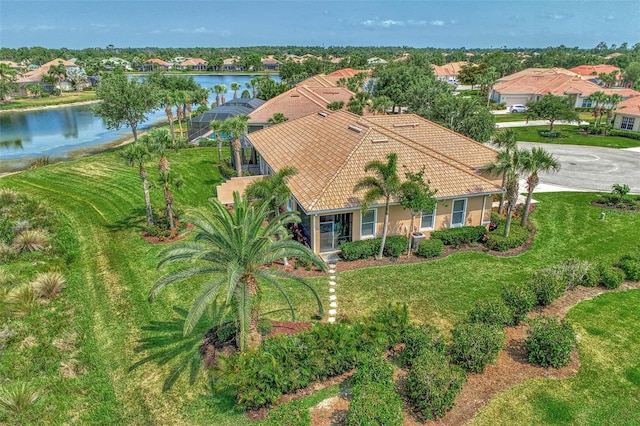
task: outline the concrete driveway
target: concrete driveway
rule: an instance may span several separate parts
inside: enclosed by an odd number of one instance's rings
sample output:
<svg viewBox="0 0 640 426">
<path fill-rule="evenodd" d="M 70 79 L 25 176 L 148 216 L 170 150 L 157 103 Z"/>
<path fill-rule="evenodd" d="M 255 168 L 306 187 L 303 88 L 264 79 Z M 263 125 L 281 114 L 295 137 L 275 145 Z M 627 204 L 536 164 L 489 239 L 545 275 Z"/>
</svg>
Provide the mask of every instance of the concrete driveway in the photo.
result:
<svg viewBox="0 0 640 426">
<path fill-rule="evenodd" d="M 535 192 L 552 191 L 579 191 L 610 192 L 613 184 L 628 184 L 631 188 L 631 193 L 640 194 L 640 148 L 622 149 L 617 149 L 585 146 L 518 142 L 518 146 L 529 149 L 535 146 L 542 147 L 557 157 L 561 164 L 561 170 L 555 174 L 540 174 L 540 187 Z M 520 190 L 525 191 L 526 186 L 522 185 Z"/>
</svg>

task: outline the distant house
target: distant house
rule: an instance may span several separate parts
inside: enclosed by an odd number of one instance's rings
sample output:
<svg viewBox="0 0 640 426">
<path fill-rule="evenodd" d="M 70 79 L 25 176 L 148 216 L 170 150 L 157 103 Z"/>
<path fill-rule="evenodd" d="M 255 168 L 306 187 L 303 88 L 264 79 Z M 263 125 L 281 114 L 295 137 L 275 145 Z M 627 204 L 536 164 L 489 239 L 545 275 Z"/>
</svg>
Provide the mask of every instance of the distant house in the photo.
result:
<svg viewBox="0 0 640 426">
<path fill-rule="evenodd" d="M 432 68 L 437 79 L 443 81 L 452 82 L 457 81 L 457 78 L 462 67 L 469 63 L 465 61 L 459 61 L 446 64 L 441 66 L 437 65 L 432 65 Z"/>
<path fill-rule="evenodd" d="M 15 62 L 8 60 L 0 60 L 0 64 L 4 64 L 16 71 L 19 72 L 23 69 L 22 68 L 21 65 Z"/>
<path fill-rule="evenodd" d="M 48 74 L 50 69 L 52 66 L 63 65 L 68 73 L 80 72 L 84 73 L 83 69 L 73 62 L 59 58 L 58 58 L 41 65 L 40 67 L 21 75 L 17 77 L 16 82 L 21 86 L 28 84 L 35 83 L 42 84 L 42 77 Z M 61 90 L 66 91 L 73 89 L 71 85 L 67 80 L 63 80 L 56 84 Z M 50 87 L 45 87 L 45 90 L 50 90 Z"/>
<path fill-rule="evenodd" d="M 206 71 L 207 67 L 207 63 L 204 59 L 198 58 L 189 58 L 179 63 L 178 68 L 183 70 Z"/>
<path fill-rule="evenodd" d="M 374 65 L 387 64 L 387 61 L 381 58 L 377 57 L 373 57 L 368 59 L 367 60 L 367 64 L 370 65 Z"/>
<path fill-rule="evenodd" d="M 413 114 L 362 117 L 343 110 L 334 112 L 323 111 L 248 134 L 247 139 L 256 150 L 261 174 L 275 173 L 284 167 L 294 166 L 299 172 L 287 181 L 292 194 L 290 207 L 300 212 L 302 228 L 310 238 L 310 245 L 315 253 L 329 253 L 339 251 L 343 242 L 379 237 L 382 231 L 384 203 L 380 199 L 366 211 L 361 211 L 362 193 L 354 193 L 353 188 L 358 181 L 369 174 L 364 171 L 365 164 L 374 159 L 385 161 L 388 153 L 397 153 L 400 176 L 405 171 L 419 172 L 423 167 L 433 189 L 437 189 L 437 206 L 433 211 L 425 212 L 416 220 L 414 229 L 410 229 L 410 214 L 393 199 L 390 211 L 389 234 L 407 235 L 417 230 L 428 235 L 433 230 L 470 225 L 489 225 L 493 195 L 502 193 L 499 179 L 488 179 L 479 173 L 479 167 L 495 160 L 497 151 Z M 218 194 L 225 192 L 222 185 L 218 190 Z"/>
<path fill-rule="evenodd" d="M 350 68 L 340 69 L 329 74 L 319 74 L 308 78 L 298 83 L 297 86 L 322 87 L 338 87 L 338 82 L 342 79 L 347 79 L 353 77 L 358 74 L 363 73 L 367 73 L 367 80 L 371 74 L 371 70 L 358 70 Z"/>
<path fill-rule="evenodd" d="M 131 62 L 127 60 L 117 57 L 113 57 L 101 60 L 101 64 L 109 71 L 114 70 L 112 69 L 118 68 L 129 71 L 132 70 Z"/>
<path fill-rule="evenodd" d="M 619 86 L 623 83 L 622 71 L 621 69 L 612 65 L 606 64 L 601 64 L 597 65 L 581 65 L 568 70 L 586 78 L 595 83 L 600 84 L 599 74 L 610 74 L 616 71 L 616 78 L 614 84 L 615 86 Z"/>
<path fill-rule="evenodd" d="M 171 63 L 158 58 L 149 59 L 143 63 L 141 71 L 167 70 L 168 70 L 172 67 Z"/>
<path fill-rule="evenodd" d="M 238 56 L 232 56 L 234 57 L 227 58 L 223 60 L 222 69 L 225 71 L 242 71 L 246 68 L 240 63 L 241 58 Z"/>
<path fill-rule="evenodd" d="M 262 67 L 266 70 L 278 70 L 282 66 L 282 62 L 279 61 L 274 58 L 273 55 L 269 55 L 268 57 L 261 60 Z"/>
<path fill-rule="evenodd" d="M 624 130 L 636 132 L 640 132 L 640 96 L 634 96 L 619 104 L 618 107 L 615 111 L 615 117 L 612 125 L 614 129 Z"/>
</svg>

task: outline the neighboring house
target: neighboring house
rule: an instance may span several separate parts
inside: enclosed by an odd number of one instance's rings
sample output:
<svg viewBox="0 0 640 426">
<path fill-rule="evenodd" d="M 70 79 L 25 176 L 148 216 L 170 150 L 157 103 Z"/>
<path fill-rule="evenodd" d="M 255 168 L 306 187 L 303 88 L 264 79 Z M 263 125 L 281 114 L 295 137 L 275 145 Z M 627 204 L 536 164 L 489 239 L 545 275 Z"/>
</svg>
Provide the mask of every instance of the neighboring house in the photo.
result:
<svg viewBox="0 0 640 426">
<path fill-rule="evenodd" d="M 249 115 L 256 109 L 265 103 L 265 101 L 257 98 L 236 98 L 228 101 L 224 104 L 215 107 L 205 112 L 192 120 L 188 121 L 188 140 L 193 141 L 199 138 L 211 135 L 210 123 L 213 121 L 223 121 L 229 118 L 241 115 Z"/>
<path fill-rule="evenodd" d="M 0 60 L 0 64 L 4 64 L 11 68 L 19 73 L 21 72 L 23 67 L 19 64 L 15 62 L 8 60 Z"/>
<path fill-rule="evenodd" d="M 614 86 L 618 86 L 622 85 L 623 81 L 622 70 L 615 66 L 607 64 L 601 64 L 597 65 L 585 65 L 577 66 L 568 70 L 584 77 L 597 84 L 600 84 L 599 74 L 610 74 L 617 71 L 615 82 L 614 80 Z"/>
<path fill-rule="evenodd" d="M 265 70 L 277 70 L 282 66 L 282 62 L 279 61 L 274 58 L 273 55 L 269 55 L 268 57 L 261 60 L 262 66 Z"/>
<path fill-rule="evenodd" d="M 303 57 L 293 54 L 287 54 L 285 57 L 284 61 L 291 61 L 295 63 L 301 64 L 303 61 Z"/>
<path fill-rule="evenodd" d="M 110 71 L 116 68 L 120 68 L 124 70 L 131 71 L 132 69 L 131 62 L 127 60 L 117 57 L 113 57 L 101 60 L 101 64 L 105 67 L 106 70 Z"/>
<path fill-rule="evenodd" d="M 28 84 L 35 83 L 42 84 L 42 77 L 48 74 L 51 66 L 56 66 L 60 64 L 63 64 L 68 73 L 81 72 L 85 72 L 79 66 L 72 62 L 58 58 L 41 65 L 40 67 L 21 75 L 18 75 L 16 82 L 21 86 Z M 72 90 L 71 84 L 67 81 L 62 81 L 55 85 L 60 86 L 61 90 L 65 91 Z"/>
<path fill-rule="evenodd" d="M 153 58 L 148 60 L 143 63 L 141 71 L 167 70 L 168 70 L 172 67 L 171 63 L 158 58 Z"/>
<path fill-rule="evenodd" d="M 457 78 L 462 67 L 463 66 L 469 63 L 465 61 L 460 61 L 458 62 L 452 62 L 441 66 L 437 65 L 431 65 L 435 75 L 437 79 L 442 81 L 451 82 L 457 81 Z"/>
<path fill-rule="evenodd" d="M 393 61 L 396 62 L 406 61 L 410 56 L 410 54 L 408 53 L 402 53 L 404 54 L 399 57 L 394 59 Z"/>
<path fill-rule="evenodd" d="M 178 64 L 178 68 L 182 70 L 206 71 L 207 67 L 207 63 L 204 59 L 198 58 L 190 58 L 183 61 Z"/>
<path fill-rule="evenodd" d="M 232 56 L 234 57 L 227 58 L 223 60 L 222 69 L 225 71 L 242 71 L 244 70 L 244 66 L 240 63 L 241 58 L 238 56 Z"/>
<path fill-rule="evenodd" d="M 248 131 L 251 132 L 270 126 L 269 120 L 276 113 L 282 113 L 289 120 L 294 120 L 316 112 L 327 110 L 327 105 L 333 102 L 342 102 L 346 105 L 354 93 L 345 88 L 339 87 L 315 87 L 304 85 L 299 85 L 269 100 L 249 114 Z"/>
<path fill-rule="evenodd" d="M 387 64 L 387 61 L 381 58 L 377 57 L 373 57 L 366 60 L 368 65 L 372 65 Z"/>
<path fill-rule="evenodd" d="M 606 92 L 617 89 L 604 89 L 600 86 L 571 71 L 561 68 L 530 68 L 498 79 L 494 85 L 490 97 L 492 101 L 505 104 L 508 108 L 515 104 L 526 104 L 531 101 L 538 101 L 543 96 L 550 93 L 559 96 L 568 96 L 574 98 L 574 107 L 588 107 L 590 102 L 586 98 L 598 90 Z"/>
<path fill-rule="evenodd" d="M 329 74 L 319 74 L 308 78 L 296 84 L 296 86 L 323 87 L 338 87 L 338 81 L 342 79 L 347 79 L 361 73 L 366 73 L 369 79 L 371 72 L 370 70 L 358 70 L 350 68 L 345 68 L 333 72 Z"/>
<path fill-rule="evenodd" d="M 343 242 L 379 237 L 382 230 L 384 206 L 382 200 L 370 206 L 369 211 L 361 212 L 362 192 L 354 193 L 353 188 L 358 181 L 369 174 L 364 171 L 365 164 L 374 159 L 385 161 L 390 152 L 398 155 L 398 174 L 403 179 L 405 171 L 418 172 L 423 168 L 432 188 L 437 190 L 437 205 L 433 212 L 425 212 L 415 220 L 415 229 L 410 230 L 410 214 L 394 200 L 390 209 L 389 234 L 407 234 L 411 231 L 420 231 L 428 234 L 433 230 L 469 225 L 489 225 L 493 195 L 501 193 L 500 179 L 489 179 L 479 175 L 478 168 L 496 159 L 496 151 L 486 146 L 413 114 L 362 117 L 343 110 L 335 112 L 323 111 L 251 133 L 246 136 L 258 153 L 260 171 L 266 175 L 288 166 L 294 166 L 299 172 L 287 181 L 293 196 L 289 207 L 297 210 L 300 214 L 303 226 L 310 236 L 310 245 L 315 253 L 337 252 Z M 242 186 L 235 181 L 233 186 L 242 192 Z M 218 193 L 225 193 L 224 185 L 218 188 Z"/>
<path fill-rule="evenodd" d="M 613 121 L 613 128 L 616 129 L 636 132 L 640 132 L 640 96 L 636 96 L 626 100 L 619 104 L 617 109 L 615 111 L 615 117 Z"/>
</svg>

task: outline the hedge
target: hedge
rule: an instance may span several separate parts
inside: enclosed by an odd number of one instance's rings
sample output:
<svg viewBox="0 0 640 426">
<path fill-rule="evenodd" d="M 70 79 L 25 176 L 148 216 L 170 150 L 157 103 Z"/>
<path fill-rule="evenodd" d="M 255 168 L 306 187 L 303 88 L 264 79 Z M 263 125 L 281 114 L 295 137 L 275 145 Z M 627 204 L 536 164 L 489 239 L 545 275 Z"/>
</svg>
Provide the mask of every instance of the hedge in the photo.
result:
<svg viewBox="0 0 640 426">
<path fill-rule="evenodd" d="M 410 367 L 413 363 L 413 361 L 419 357 L 424 351 L 432 351 L 444 353 L 446 348 L 442 334 L 437 328 L 429 324 L 425 324 L 420 326 L 411 326 L 406 329 L 403 339 L 405 346 L 400 355 L 400 360 L 403 366 Z"/>
<path fill-rule="evenodd" d="M 437 239 L 430 239 L 428 240 L 424 240 L 419 243 L 416 253 L 419 256 L 427 258 L 436 257 L 442 254 L 444 246 L 443 240 Z"/>
<path fill-rule="evenodd" d="M 574 331 L 570 324 L 564 320 L 560 322 L 551 317 L 546 316 L 542 316 L 530 321 L 530 327 L 527 332 L 528 336 L 526 343 L 529 362 L 533 363 L 537 363 L 544 367 L 550 366 L 557 367 L 561 367 L 567 365 L 570 361 L 570 356 L 576 344 L 576 336 Z"/>
<path fill-rule="evenodd" d="M 350 261 L 369 258 L 378 254 L 381 242 L 381 238 L 373 238 L 375 239 L 360 240 L 342 243 L 340 247 L 342 252 L 341 254 L 344 260 Z M 383 255 L 396 258 L 400 257 L 403 251 L 407 249 L 409 241 L 407 237 L 402 235 L 391 235 L 386 238 Z"/>
<path fill-rule="evenodd" d="M 449 350 L 453 361 L 469 372 L 477 373 L 481 373 L 488 363 L 493 363 L 497 358 L 499 352 L 505 345 L 505 337 L 504 330 L 500 327 L 479 323 L 459 323 L 452 331 L 452 344 Z"/>
<path fill-rule="evenodd" d="M 504 287 L 501 294 L 502 299 L 512 315 L 512 323 L 515 325 L 519 324 L 535 306 L 537 299 L 536 295 L 528 285 L 524 283 L 514 283 Z"/>
<path fill-rule="evenodd" d="M 494 299 L 490 300 L 482 300 L 475 303 L 469 313 L 469 322 L 482 324 L 499 326 L 510 325 L 514 323 L 512 312 L 506 305 L 502 299 Z"/>
<path fill-rule="evenodd" d="M 510 228 L 510 232 L 508 237 L 504 237 L 504 222 L 499 223 L 495 230 L 489 233 L 485 243 L 486 247 L 492 250 L 499 251 L 506 251 L 510 249 L 522 246 L 527 240 L 530 234 L 530 230 L 526 227 L 522 227 L 518 224 L 512 221 Z"/>
<path fill-rule="evenodd" d="M 442 241 L 444 245 L 450 245 L 456 247 L 463 245 L 482 241 L 484 238 L 487 231 L 484 226 L 463 226 L 463 227 L 444 229 L 446 230 L 431 231 L 431 240 L 437 239 Z"/>
<path fill-rule="evenodd" d="M 615 136 L 628 138 L 636 140 L 640 140 L 640 133 L 629 131 L 615 129 L 611 129 L 608 134 L 610 136 Z"/>
</svg>

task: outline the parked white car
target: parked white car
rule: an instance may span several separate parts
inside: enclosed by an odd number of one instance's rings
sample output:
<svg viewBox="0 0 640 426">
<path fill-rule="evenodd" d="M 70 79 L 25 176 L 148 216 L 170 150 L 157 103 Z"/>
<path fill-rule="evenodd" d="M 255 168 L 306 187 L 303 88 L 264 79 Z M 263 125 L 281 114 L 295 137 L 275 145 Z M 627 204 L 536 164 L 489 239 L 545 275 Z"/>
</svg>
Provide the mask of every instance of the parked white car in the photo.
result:
<svg viewBox="0 0 640 426">
<path fill-rule="evenodd" d="M 524 112 L 528 109 L 525 105 L 519 104 L 515 104 L 511 106 L 509 110 L 512 113 L 517 113 Z"/>
</svg>

